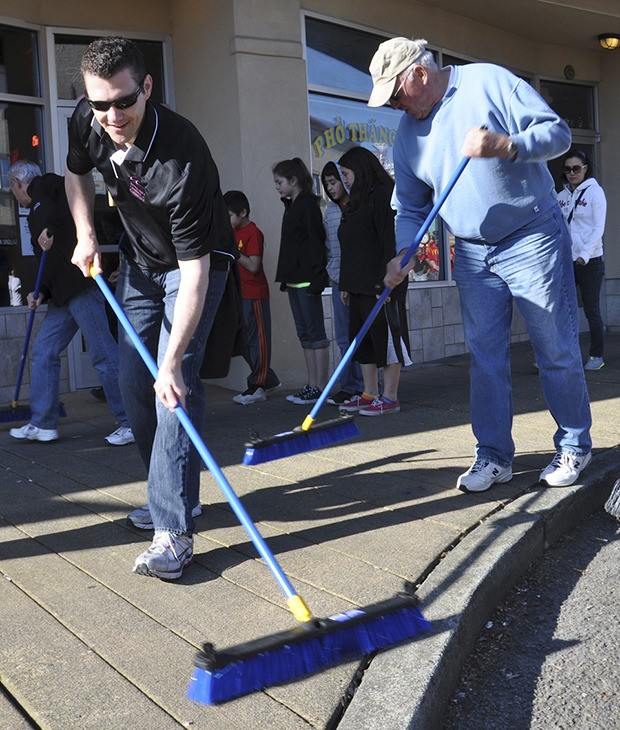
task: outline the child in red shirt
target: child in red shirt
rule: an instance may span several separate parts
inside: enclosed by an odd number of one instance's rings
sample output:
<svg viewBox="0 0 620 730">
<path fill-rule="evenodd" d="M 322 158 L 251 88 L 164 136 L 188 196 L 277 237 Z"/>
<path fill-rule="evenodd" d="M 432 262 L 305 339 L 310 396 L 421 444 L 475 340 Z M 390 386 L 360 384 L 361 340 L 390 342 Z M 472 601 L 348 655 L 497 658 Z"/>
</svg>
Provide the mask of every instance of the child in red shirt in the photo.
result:
<svg viewBox="0 0 620 730">
<path fill-rule="evenodd" d="M 237 262 L 240 277 L 244 319 L 248 352 L 246 359 L 251 371 L 247 379 L 247 390 L 233 397 L 233 401 L 242 405 L 248 405 L 266 400 L 266 394 L 280 387 L 280 380 L 270 366 L 271 352 L 271 324 L 268 283 L 264 273 L 262 264 L 264 237 L 259 228 L 249 219 L 250 207 L 248 199 L 243 192 L 233 190 L 225 193 L 224 199 L 229 211 L 231 224 L 235 235 L 240 257 Z"/>
</svg>

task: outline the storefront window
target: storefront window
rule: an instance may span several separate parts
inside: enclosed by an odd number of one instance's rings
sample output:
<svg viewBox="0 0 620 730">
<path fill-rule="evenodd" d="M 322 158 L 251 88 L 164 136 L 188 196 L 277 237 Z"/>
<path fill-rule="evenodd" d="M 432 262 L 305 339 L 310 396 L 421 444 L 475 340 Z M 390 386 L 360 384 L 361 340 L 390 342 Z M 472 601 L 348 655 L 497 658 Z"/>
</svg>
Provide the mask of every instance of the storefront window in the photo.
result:
<svg viewBox="0 0 620 730">
<path fill-rule="evenodd" d="M 20 279 L 22 298 L 14 297 L 13 304 L 25 303 L 25 294 L 34 288 L 37 266 L 32 250 L 26 224 L 27 211 L 19 208 L 9 188 L 8 171 L 11 165 L 20 158 L 37 163 L 44 171 L 43 105 L 41 97 L 37 42 L 37 35 L 29 30 L 0 25 L 0 306 L 7 306 L 11 304 L 9 293 L 9 276 Z M 24 97 L 32 97 L 32 102 L 24 101 Z"/>
<path fill-rule="evenodd" d="M 306 46 L 312 155 L 312 171 L 317 193 L 325 196 L 319 182 L 322 169 L 328 161 L 336 161 L 352 146 L 362 146 L 374 153 L 391 176 L 394 172 L 393 151 L 397 128 L 403 113 L 386 106 L 371 109 L 366 102 L 372 89 L 372 81 L 367 68 L 378 46 L 386 37 L 308 17 L 306 21 Z M 452 257 L 444 249 L 444 226 L 438 217 L 417 251 L 416 265 L 410 276 L 410 282 L 446 280 L 447 266 Z"/>
<path fill-rule="evenodd" d="M 59 100 L 76 100 L 84 94 L 84 87 L 80 71 L 81 59 L 86 47 L 99 36 L 85 36 L 56 34 L 54 38 L 55 44 L 57 91 Z M 142 50 L 148 72 L 153 76 L 153 85 L 152 100 L 158 103 L 165 101 L 164 94 L 164 77 L 162 47 L 161 42 L 140 40 L 135 40 L 136 45 Z"/>
</svg>

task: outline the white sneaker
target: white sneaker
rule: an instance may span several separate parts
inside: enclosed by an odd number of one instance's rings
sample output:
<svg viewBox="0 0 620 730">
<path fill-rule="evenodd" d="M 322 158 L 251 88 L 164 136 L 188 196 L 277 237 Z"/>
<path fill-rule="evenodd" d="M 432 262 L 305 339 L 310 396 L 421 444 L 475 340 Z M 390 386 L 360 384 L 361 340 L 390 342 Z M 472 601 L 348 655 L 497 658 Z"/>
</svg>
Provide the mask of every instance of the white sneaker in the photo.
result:
<svg viewBox="0 0 620 730">
<path fill-rule="evenodd" d="M 31 422 L 19 428 L 14 428 L 10 429 L 10 435 L 14 438 L 22 440 L 26 439 L 34 441 L 47 442 L 58 439 L 58 431 L 55 429 L 44 429 L 34 426 Z"/>
<path fill-rule="evenodd" d="M 154 528 L 148 504 L 134 510 L 127 516 L 127 520 L 130 525 L 139 529 L 150 530 Z M 202 506 L 199 502 L 193 508 L 191 513 L 193 518 L 202 514 Z"/>
<path fill-rule="evenodd" d="M 266 401 L 266 394 L 263 388 L 254 386 L 247 389 L 244 392 L 234 396 L 232 400 L 238 404 L 247 406 L 257 402 L 261 402 Z"/>
<path fill-rule="evenodd" d="M 105 437 L 105 439 L 110 445 L 119 446 L 135 443 L 135 439 L 131 427 L 121 426 L 112 433 Z"/>
<path fill-rule="evenodd" d="M 477 458 L 473 465 L 464 473 L 460 475 L 457 481 L 457 488 L 465 492 L 482 492 L 487 491 L 494 483 L 505 483 L 511 480 L 513 476 L 511 466 L 503 467 L 485 458 Z"/>
<path fill-rule="evenodd" d="M 585 469 L 592 459 L 591 451 L 584 455 L 577 455 L 564 451 L 557 452 L 550 464 L 541 472 L 539 481 L 546 481 L 549 486 L 570 486 L 577 480 L 582 470 Z"/>
<path fill-rule="evenodd" d="M 184 568 L 192 562 L 193 556 L 193 537 L 189 535 L 176 535 L 167 531 L 156 531 L 151 546 L 135 560 L 133 571 L 140 575 L 155 577 L 167 580 L 171 580 L 181 577 Z"/>
</svg>

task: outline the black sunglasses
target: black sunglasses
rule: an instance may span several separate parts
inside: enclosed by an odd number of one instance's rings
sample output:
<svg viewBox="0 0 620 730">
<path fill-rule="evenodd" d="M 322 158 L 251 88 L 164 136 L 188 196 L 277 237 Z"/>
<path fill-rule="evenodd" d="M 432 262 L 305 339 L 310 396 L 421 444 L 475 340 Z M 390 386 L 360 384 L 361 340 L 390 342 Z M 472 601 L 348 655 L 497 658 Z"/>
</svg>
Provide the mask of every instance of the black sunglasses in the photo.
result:
<svg viewBox="0 0 620 730">
<path fill-rule="evenodd" d="M 87 102 L 93 110 L 104 112 L 109 110 L 113 105 L 116 109 L 123 110 L 128 109 L 136 103 L 139 96 L 143 91 L 144 79 L 134 93 L 109 101 L 98 101 L 92 100 L 86 97 Z"/>
<path fill-rule="evenodd" d="M 580 165 L 578 166 L 565 166 L 562 171 L 566 174 L 570 174 L 571 173 L 576 174 L 578 173 L 588 165 Z"/>
</svg>

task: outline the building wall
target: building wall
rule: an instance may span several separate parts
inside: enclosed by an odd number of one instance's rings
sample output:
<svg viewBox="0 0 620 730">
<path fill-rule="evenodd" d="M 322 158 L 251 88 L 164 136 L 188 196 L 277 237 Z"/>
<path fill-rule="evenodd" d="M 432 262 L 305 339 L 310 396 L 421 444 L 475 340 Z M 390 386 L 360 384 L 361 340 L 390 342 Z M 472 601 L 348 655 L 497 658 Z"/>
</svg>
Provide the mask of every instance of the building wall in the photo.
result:
<svg viewBox="0 0 620 730">
<path fill-rule="evenodd" d="M 0 20 L 13 18 L 44 26 L 79 28 L 92 31 L 145 32 L 168 34 L 172 37 L 173 75 L 176 109 L 194 122 L 206 138 L 220 170 L 222 189 L 243 189 L 250 199 L 253 218 L 266 235 L 265 267 L 270 283 L 274 279 L 283 209 L 273 186 L 271 168 L 276 161 L 298 155 L 310 164 L 310 147 L 305 65 L 302 40 L 302 15 L 304 11 L 389 34 L 426 38 L 431 45 L 475 59 L 483 58 L 521 71 L 562 80 L 564 67 L 570 63 L 576 70 L 576 81 L 601 83 L 601 181 L 613 202 L 613 191 L 620 189 L 620 150 L 614 140 L 618 139 L 620 90 L 620 54 L 538 43 L 433 8 L 431 3 L 397 0 L 346 2 L 342 0 L 187 0 L 135 0 L 130 4 L 116 0 L 107 3 L 105 14 L 98 5 L 62 0 L 44 4 L 34 0 L 2 0 Z M 408 293 L 414 361 L 427 360 L 464 351 L 464 344 L 455 286 L 418 286 Z M 305 382 L 305 371 L 286 296 L 272 283 L 271 302 L 274 334 L 273 365 L 288 388 Z M 608 233 L 607 238 L 607 318 L 609 326 L 620 330 L 620 249 Z M 24 321 L 24 311 L 4 315 L 5 332 L 15 333 L 11 347 L 17 353 L 24 325 L 15 326 L 8 320 Z M 238 359 L 224 385 L 242 386 L 247 367 Z M 611 204 L 607 230 L 616 231 L 620 212 Z M 513 337 L 523 339 L 522 324 L 516 316 Z M 15 375 L 0 376 L 0 389 L 8 388 Z M 329 297 L 324 298 L 328 327 L 332 327 Z"/>
</svg>

